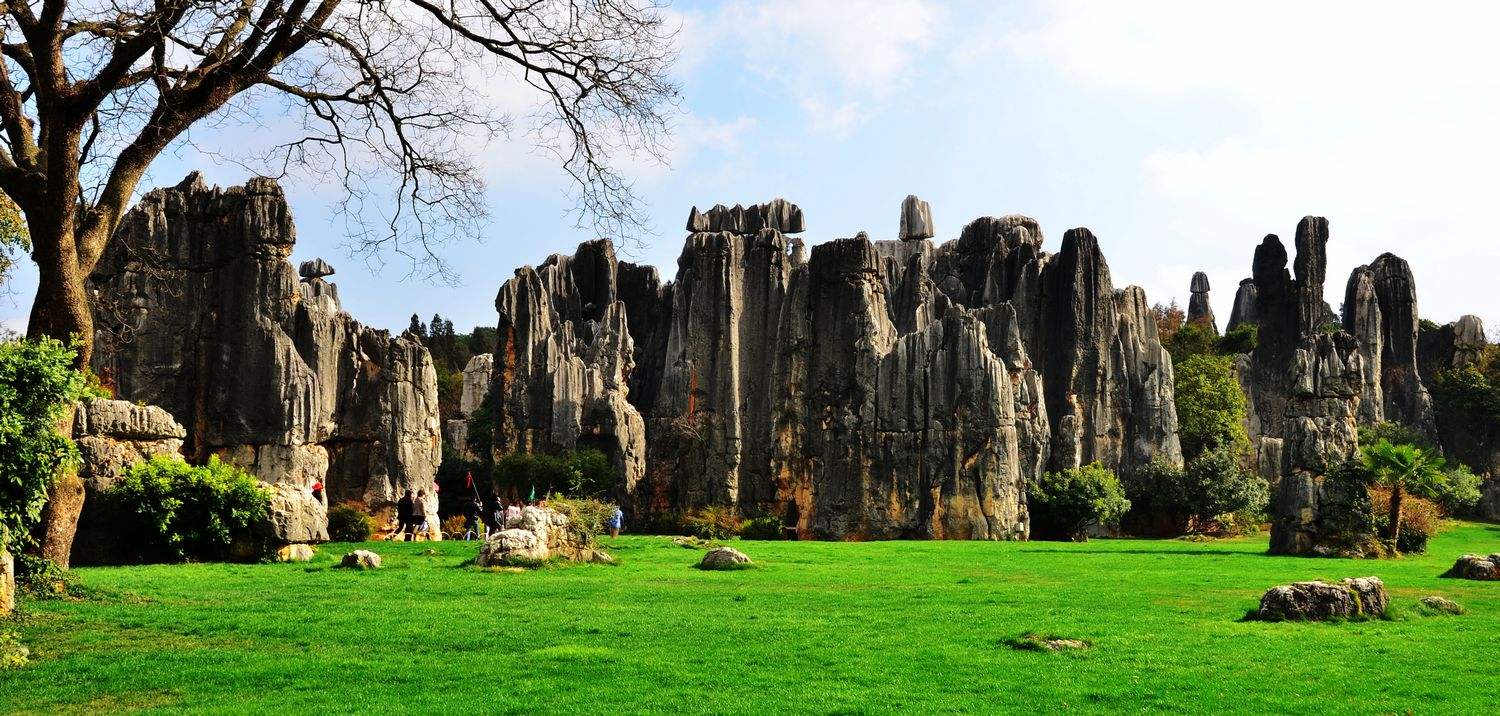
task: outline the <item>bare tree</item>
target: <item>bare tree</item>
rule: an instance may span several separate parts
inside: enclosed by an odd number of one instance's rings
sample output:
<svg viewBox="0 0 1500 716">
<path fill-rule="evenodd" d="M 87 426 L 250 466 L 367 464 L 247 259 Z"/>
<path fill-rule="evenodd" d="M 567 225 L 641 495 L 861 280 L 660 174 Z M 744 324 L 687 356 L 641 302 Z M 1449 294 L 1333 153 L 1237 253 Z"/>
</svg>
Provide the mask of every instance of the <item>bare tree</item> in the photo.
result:
<svg viewBox="0 0 1500 716">
<path fill-rule="evenodd" d="M 516 77 L 544 100 L 530 140 L 553 155 L 575 182 L 579 210 L 609 234 L 629 230 L 641 216 L 629 182 L 612 167 L 622 152 L 658 154 L 678 88 L 668 79 L 674 36 L 657 0 L 28 0 L 0 0 L 0 130 L 0 188 L 24 213 L 40 281 L 27 328 L 30 335 L 81 341 L 80 367 L 90 363 L 95 333 L 84 281 L 100 259 L 152 163 L 197 124 L 250 117 L 268 101 L 282 100 L 290 111 L 276 122 L 293 127 L 295 138 L 249 159 L 273 177 L 298 169 L 341 183 L 357 249 L 395 252 L 441 264 L 433 248 L 446 238 L 475 231 L 484 215 L 483 186 L 471 147 L 508 128 L 510 118 L 477 100 L 489 87 L 485 69 Z M 83 489 L 76 475 L 64 475 L 54 484 L 42 530 L 42 553 L 66 565 Z"/>
<path fill-rule="evenodd" d="M 491 81 L 483 70 L 509 72 L 544 98 L 530 141 L 552 153 L 574 181 L 580 212 L 608 233 L 624 233 L 637 226 L 641 213 L 628 181 L 612 167 L 622 152 L 659 154 L 677 89 L 669 79 L 673 34 L 657 0 L 110 0 L 89 3 L 44 0 L 1 2 L 0 122 L 7 142 L 0 152 L 0 187 L 25 214 L 40 279 L 28 333 L 82 341 L 81 365 L 87 365 L 92 349 L 92 321 L 83 282 L 99 259 L 152 163 L 197 123 L 239 119 L 271 100 L 286 101 L 296 138 L 246 159 L 272 177 L 300 169 L 341 183 L 356 249 L 397 252 L 443 266 L 433 247 L 453 235 L 473 234 L 484 216 L 483 183 L 470 147 L 509 128 L 510 118 L 479 100 Z"/>
</svg>

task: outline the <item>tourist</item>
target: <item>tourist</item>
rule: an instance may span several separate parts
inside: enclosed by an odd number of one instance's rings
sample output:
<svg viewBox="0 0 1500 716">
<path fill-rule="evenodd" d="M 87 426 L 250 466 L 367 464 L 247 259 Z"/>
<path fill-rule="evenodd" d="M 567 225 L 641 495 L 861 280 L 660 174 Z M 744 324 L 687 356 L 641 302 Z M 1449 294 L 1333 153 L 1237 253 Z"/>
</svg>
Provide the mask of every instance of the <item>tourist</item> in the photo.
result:
<svg viewBox="0 0 1500 716">
<path fill-rule="evenodd" d="M 311 488 L 312 495 L 316 501 L 323 503 L 326 508 L 326 503 L 324 495 L 324 486 L 320 479 L 315 481 Z"/>
<path fill-rule="evenodd" d="M 465 540 L 471 540 L 480 536 L 481 526 L 482 502 L 476 497 L 466 507 L 465 513 L 466 521 L 466 525 Z"/>
<path fill-rule="evenodd" d="M 621 527 L 622 529 L 624 515 L 620 507 L 616 506 L 613 513 L 606 523 L 610 531 L 611 539 L 618 538 Z"/>
<path fill-rule="evenodd" d="M 427 518 L 428 516 L 425 490 L 419 490 L 414 505 L 414 509 L 420 512 L 413 514 L 413 520 L 414 540 L 419 539 L 421 536 L 428 535 L 430 529 Z"/>
<path fill-rule="evenodd" d="M 405 541 L 413 524 L 414 502 L 411 490 L 407 489 L 397 504 L 397 517 L 398 523 L 396 535 L 399 540 Z"/>
</svg>

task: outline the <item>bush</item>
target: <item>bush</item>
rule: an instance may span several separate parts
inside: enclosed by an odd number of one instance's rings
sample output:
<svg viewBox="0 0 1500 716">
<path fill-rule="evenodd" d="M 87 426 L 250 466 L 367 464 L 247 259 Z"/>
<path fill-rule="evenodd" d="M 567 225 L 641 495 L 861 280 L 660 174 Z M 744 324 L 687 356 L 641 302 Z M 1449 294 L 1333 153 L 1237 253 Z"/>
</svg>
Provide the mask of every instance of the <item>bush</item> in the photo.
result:
<svg viewBox="0 0 1500 716">
<path fill-rule="evenodd" d="M 360 504 L 349 502 L 344 502 L 330 508 L 327 513 L 328 519 L 328 531 L 330 540 L 337 542 L 364 542 L 369 540 L 375 531 L 374 521 Z"/>
<path fill-rule="evenodd" d="M 1247 353 L 1252 351 L 1258 346 L 1258 326 L 1254 324 L 1242 323 L 1225 333 L 1218 341 L 1216 345 L 1216 351 L 1221 354 L 1229 355 Z"/>
<path fill-rule="evenodd" d="M 1179 426 L 1179 435 L 1184 456 L 1190 460 L 1207 451 L 1223 447 L 1238 454 L 1248 449 L 1249 441 L 1243 425 L 1246 411 L 1245 397 L 1234 374 L 1232 359 L 1223 356 L 1194 355 L 1175 365 L 1175 403 Z"/>
<path fill-rule="evenodd" d="M 269 525 L 269 493 L 249 474 L 214 457 L 204 466 L 193 466 L 176 458 L 156 457 L 129 468 L 123 481 L 104 494 L 120 560 L 135 562 L 175 562 L 187 560 L 222 560 L 232 556 L 231 547 L 238 543 L 250 546 L 255 554 L 262 554 Z"/>
<path fill-rule="evenodd" d="M 16 340 L 0 342 L 0 547 L 18 553 L 41 514 L 49 487 L 60 471 L 76 463 L 79 455 L 71 440 L 58 432 L 57 425 L 69 404 L 88 393 L 84 376 L 72 367 L 76 351 L 55 340 L 42 338 L 38 340 Z"/>
<path fill-rule="evenodd" d="M 574 497 L 603 498 L 615 491 L 620 482 L 619 476 L 607 456 L 599 450 L 588 448 L 571 451 L 565 457 L 565 468 L 568 474 L 568 494 Z"/>
<path fill-rule="evenodd" d="M 586 540 L 591 545 L 599 535 L 607 531 L 606 525 L 617 509 L 615 504 L 592 498 L 568 497 L 554 494 L 548 501 L 547 506 L 567 516 L 574 527 Z"/>
<path fill-rule="evenodd" d="M 1403 497 L 1401 509 L 1401 528 L 1396 541 L 1396 549 L 1403 553 L 1425 553 L 1428 540 L 1440 530 L 1442 523 L 1441 513 L 1434 502 L 1409 494 Z M 1370 489 L 1370 496 L 1376 530 L 1383 535 L 1388 529 L 1391 491 L 1383 486 Z"/>
<path fill-rule="evenodd" d="M 779 540 L 784 538 L 784 525 L 781 518 L 773 515 L 767 515 L 744 521 L 739 534 L 743 539 L 758 540 Z"/>
<path fill-rule="evenodd" d="M 466 532 L 467 524 L 467 518 L 463 515 L 459 514 L 455 514 L 441 520 L 440 527 L 445 539 L 451 536 L 461 536 Z"/>
<path fill-rule="evenodd" d="M 1087 541 L 1087 527 L 1094 523 L 1106 525 L 1115 524 L 1131 507 L 1115 474 L 1096 463 L 1090 465 L 1057 472 L 1044 473 L 1035 484 L 1028 487 L 1028 499 L 1038 524 L 1074 541 Z"/>
<path fill-rule="evenodd" d="M 633 531 L 643 534 L 675 536 L 691 535 L 691 531 L 687 524 L 688 514 L 679 510 L 674 510 L 649 514 L 640 519 L 639 523 Z"/>
<path fill-rule="evenodd" d="M 1458 516 L 1468 514 L 1481 501 L 1483 477 L 1474 474 L 1467 466 L 1450 464 L 1445 473 L 1446 479 L 1434 497 L 1435 501 L 1446 516 Z"/>
<path fill-rule="evenodd" d="M 734 507 L 724 506 L 709 506 L 692 511 L 685 520 L 686 526 L 691 535 L 708 540 L 722 540 L 737 536 L 740 532 L 742 522 Z"/>
<path fill-rule="evenodd" d="M 597 450 L 585 448 L 558 455 L 516 452 L 503 455 L 494 465 L 494 481 L 500 492 L 511 491 L 523 498 L 529 499 L 554 494 L 564 494 L 574 497 L 598 498 L 606 496 L 616 488 L 620 481 L 618 473 L 605 455 Z"/>
<path fill-rule="evenodd" d="M 1122 483 L 1137 524 L 1159 526 L 1152 532 L 1234 534 L 1247 525 L 1257 524 L 1269 503 L 1269 487 L 1265 480 L 1243 469 L 1234 454 L 1224 447 L 1200 454 L 1183 469 L 1157 458 Z"/>
<path fill-rule="evenodd" d="M 1205 323 L 1201 322 L 1187 322 L 1164 343 L 1175 364 L 1194 356 L 1212 354 L 1217 343 L 1218 339 L 1213 328 Z"/>
</svg>

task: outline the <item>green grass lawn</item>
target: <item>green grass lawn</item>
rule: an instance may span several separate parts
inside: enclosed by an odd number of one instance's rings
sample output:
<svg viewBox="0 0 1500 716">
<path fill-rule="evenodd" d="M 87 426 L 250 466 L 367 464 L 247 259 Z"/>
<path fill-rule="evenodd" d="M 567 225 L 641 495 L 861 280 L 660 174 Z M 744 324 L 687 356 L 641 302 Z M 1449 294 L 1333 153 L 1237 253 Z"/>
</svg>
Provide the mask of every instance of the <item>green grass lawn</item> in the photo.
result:
<svg viewBox="0 0 1500 716">
<path fill-rule="evenodd" d="M 491 573 L 460 566 L 476 552 L 476 543 L 373 544 L 387 566 L 368 574 L 330 568 L 347 545 L 326 545 L 312 564 L 192 565 L 79 569 L 88 599 L 28 602 L 18 628 L 35 655 L 30 666 L 0 674 L 0 709 L 25 712 L 113 711 L 140 708 L 250 712 L 684 712 L 1097 711 L 1493 713 L 1499 702 L 1494 681 L 1500 658 L 1500 585 L 1438 578 L 1461 552 L 1500 552 L 1500 526 L 1465 523 L 1435 538 L 1428 554 L 1391 562 L 1268 557 L 1264 537 L 1230 541 L 1098 540 L 1084 544 L 948 542 L 745 542 L 737 545 L 762 564 L 752 571 L 702 572 L 690 567 L 701 554 L 649 536 L 605 541 L 622 565 L 551 567 L 527 573 Z M 1328 624 L 1242 622 L 1266 587 L 1295 580 L 1370 575 L 1384 578 L 1397 605 L 1408 608 L 1424 594 L 1444 595 L 1468 607 L 1467 615 Z M 1085 639 L 1091 650 L 1057 653 L 1013 650 L 1004 642 L 1027 631 Z"/>
</svg>

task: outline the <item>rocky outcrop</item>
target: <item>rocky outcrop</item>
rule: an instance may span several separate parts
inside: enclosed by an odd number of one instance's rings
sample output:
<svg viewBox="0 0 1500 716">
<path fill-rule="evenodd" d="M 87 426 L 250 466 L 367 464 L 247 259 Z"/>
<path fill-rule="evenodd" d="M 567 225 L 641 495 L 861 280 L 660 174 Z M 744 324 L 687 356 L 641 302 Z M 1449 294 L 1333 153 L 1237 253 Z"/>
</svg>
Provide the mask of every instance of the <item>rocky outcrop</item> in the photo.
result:
<svg viewBox="0 0 1500 716">
<path fill-rule="evenodd" d="M 498 421 L 494 435 L 496 453 L 568 450 L 587 445 L 604 451 L 624 479 L 620 494 L 630 493 L 644 473 L 646 452 L 645 420 L 630 402 L 628 381 L 635 359 L 625 304 L 617 299 L 616 259 L 613 248 L 606 240 L 583 243 L 572 257 L 555 255 L 538 268 L 524 267 L 502 286 L 495 303 L 499 312 L 498 339 L 490 388 L 497 393 Z"/>
<path fill-rule="evenodd" d="M 1218 328 L 1210 301 L 1210 285 L 1207 275 L 1200 271 L 1193 274 L 1190 285 L 1190 298 L 1186 318 L 1187 322 L 1202 325 L 1211 329 L 1214 334 L 1218 335 Z"/>
<path fill-rule="evenodd" d="M 1097 242 L 1086 229 L 1069 232 L 1057 257 L 1042 252 L 1042 233 L 1034 220 L 1016 215 L 969 223 L 957 240 L 938 246 L 927 240 L 872 241 L 863 234 L 806 248 L 769 220 L 737 220 L 734 209 L 692 214 L 675 281 L 662 283 L 654 270 L 618 261 L 606 242 L 587 242 L 571 256 L 554 256 L 537 268 L 524 267 L 499 291 L 500 341 L 494 364 L 498 450 L 560 450 L 585 442 L 603 447 L 623 469 L 622 496 L 634 522 L 676 510 L 722 504 L 747 515 L 777 514 L 806 537 L 1022 539 L 1029 531 L 1024 484 L 1043 470 L 1099 461 L 1116 470 L 1131 470 L 1158 455 L 1180 463 L 1170 360 L 1160 344 L 1143 291 L 1114 289 Z M 742 213 L 801 217 L 798 209 Z M 906 211 L 908 228 L 921 217 Z"/>
<path fill-rule="evenodd" d="M 1388 420 L 1404 424 L 1431 440 L 1437 440 L 1437 430 L 1431 397 L 1422 379 L 1418 359 L 1418 317 L 1415 281 L 1407 261 L 1386 252 L 1368 266 L 1357 267 L 1351 274 L 1345 294 L 1343 329 L 1357 338 L 1364 365 L 1364 374 L 1359 415 L 1361 424 L 1371 425 Z"/>
<path fill-rule="evenodd" d="M 554 509 L 528 506 L 501 530 L 489 537 L 481 547 L 475 563 L 481 567 L 514 566 L 532 567 L 553 558 L 579 562 L 613 563 L 614 559 L 595 547 L 594 541 L 588 533 L 578 529 L 565 514 Z"/>
<path fill-rule="evenodd" d="M 266 482 L 306 487 L 322 480 L 331 501 L 359 500 L 373 506 L 392 502 L 402 488 L 430 489 L 440 454 L 435 371 L 426 349 L 415 339 L 365 327 L 341 310 L 335 286 L 321 278 L 332 272 L 325 262 L 309 261 L 301 277 L 288 261 L 296 236 L 282 190 L 270 179 L 253 179 L 243 187 L 209 188 L 196 173 L 176 187 L 151 191 L 126 217 L 87 285 L 95 300 L 96 346 L 93 369 L 124 399 L 163 407 L 187 427 L 183 451 L 195 463 L 215 454 L 249 470 Z"/>
<path fill-rule="evenodd" d="M 1257 615 L 1264 620 L 1324 621 L 1332 619 L 1377 618 L 1385 614 L 1389 603 L 1389 596 L 1381 580 L 1374 576 L 1344 579 L 1335 584 L 1320 581 L 1298 582 L 1271 588 L 1262 597 Z"/>
<path fill-rule="evenodd" d="M 329 541 L 326 505 L 314 496 L 309 489 L 286 483 L 262 483 L 270 494 L 269 532 L 275 544 L 289 544 L 323 542 Z"/>
<path fill-rule="evenodd" d="M 1242 284 L 1232 324 L 1252 313 L 1258 322 L 1257 348 L 1237 362 L 1238 376 L 1247 398 L 1247 431 L 1258 472 L 1273 482 L 1271 550 L 1278 553 L 1310 554 L 1326 542 L 1333 515 L 1324 513 L 1330 505 L 1359 501 L 1361 496 L 1343 494 L 1358 487 L 1325 484 L 1328 469 L 1354 456 L 1357 449 L 1357 421 L 1368 375 L 1357 337 L 1328 323 L 1329 310 L 1323 298 L 1328 228 L 1326 219 L 1308 216 L 1298 223 L 1295 242 L 1296 252 L 1292 273 L 1287 271 L 1288 255 L 1278 236 L 1268 235 L 1256 249 L 1249 286 Z M 1253 307 L 1239 308 L 1244 297 L 1254 297 Z"/>
<path fill-rule="evenodd" d="M 493 374 L 493 354 L 486 353 L 473 356 L 463 369 L 458 413 L 444 424 L 443 435 L 445 444 L 451 446 L 464 459 L 472 461 L 478 457 L 473 446 L 468 444 L 468 431 L 469 419 L 479 411 L 484 399 L 488 393 Z"/>
<path fill-rule="evenodd" d="M 1226 331 L 1230 331 L 1243 324 L 1258 325 L 1259 318 L 1256 312 L 1256 304 L 1258 299 L 1256 285 L 1253 278 L 1242 280 L 1236 291 L 1235 297 Z"/>
<path fill-rule="evenodd" d="M 903 201 L 901 209 L 900 220 L 899 239 L 903 241 L 926 239 L 936 236 L 929 203 L 919 199 L 914 195 L 908 195 Z"/>
<path fill-rule="evenodd" d="M 693 207 L 687 220 L 686 231 L 693 233 L 710 232 L 724 232 L 754 234 L 763 229 L 769 229 L 785 234 L 801 233 L 806 229 L 801 208 L 783 199 L 777 198 L 768 203 L 743 207 L 737 204 L 732 208 L 716 205 L 703 214 Z"/>
</svg>

